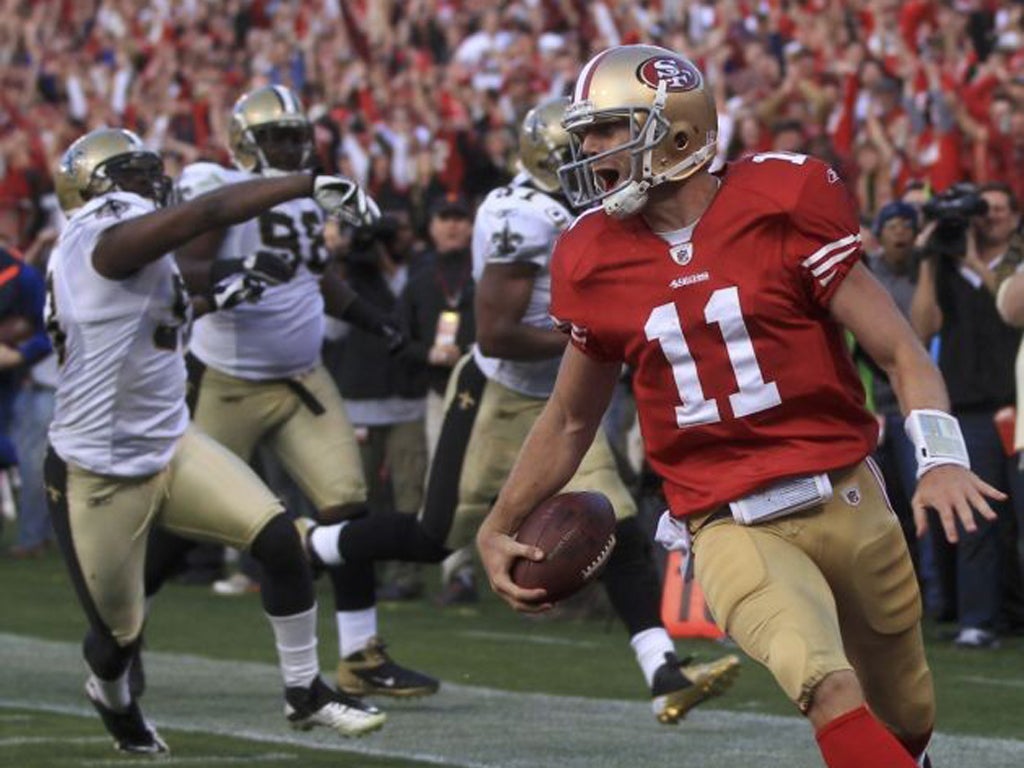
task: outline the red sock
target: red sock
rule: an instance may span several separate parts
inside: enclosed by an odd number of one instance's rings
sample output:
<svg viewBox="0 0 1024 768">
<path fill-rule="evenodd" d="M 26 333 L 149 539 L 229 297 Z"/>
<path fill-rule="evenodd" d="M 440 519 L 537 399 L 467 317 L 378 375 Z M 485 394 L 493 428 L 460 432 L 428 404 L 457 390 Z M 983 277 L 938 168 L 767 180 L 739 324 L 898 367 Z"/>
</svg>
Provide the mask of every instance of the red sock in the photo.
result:
<svg viewBox="0 0 1024 768">
<path fill-rule="evenodd" d="M 873 717 L 864 705 L 830 721 L 817 732 L 816 737 L 821 752 L 828 768 L 917 768 L 915 762 L 895 737 L 877 720 Z"/>
</svg>

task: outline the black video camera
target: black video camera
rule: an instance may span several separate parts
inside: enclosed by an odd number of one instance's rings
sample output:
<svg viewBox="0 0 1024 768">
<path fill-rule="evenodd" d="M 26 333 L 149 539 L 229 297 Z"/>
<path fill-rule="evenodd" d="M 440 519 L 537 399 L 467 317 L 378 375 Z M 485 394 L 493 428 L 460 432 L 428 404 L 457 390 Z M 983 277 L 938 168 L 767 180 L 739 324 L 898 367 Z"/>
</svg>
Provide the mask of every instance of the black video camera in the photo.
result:
<svg viewBox="0 0 1024 768">
<path fill-rule="evenodd" d="M 388 256 L 395 261 L 400 261 L 400 255 L 392 252 L 392 246 L 401 227 L 401 222 L 393 215 L 385 214 L 378 220 L 371 224 L 361 226 L 353 230 L 351 243 L 348 252 L 343 256 L 343 260 L 350 266 L 358 266 L 376 267 L 380 262 L 381 253 L 378 249 L 382 246 L 386 251 Z"/>
<path fill-rule="evenodd" d="M 983 215 L 988 212 L 988 204 L 972 183 L 963 182 L 954 185 L 925 203 L 921 209 L 926 218 L 937 222 L 936 228 L 928 244 L 927 249 L 942 256 L 957 259 L 963 257 L 966 252 L 966 232 L 972 217 Z"/>
<path fill-rule="evenodd" d="M 385 214 L 374 223 L 360 226 L 354 230 L 352 240 L 353 249 L 363 249 L 368 248 L 375 242 L 380 242 L 386 246 L 390 246 L 401 226 L 399 220 L 394 216 Z"/>
</svg>

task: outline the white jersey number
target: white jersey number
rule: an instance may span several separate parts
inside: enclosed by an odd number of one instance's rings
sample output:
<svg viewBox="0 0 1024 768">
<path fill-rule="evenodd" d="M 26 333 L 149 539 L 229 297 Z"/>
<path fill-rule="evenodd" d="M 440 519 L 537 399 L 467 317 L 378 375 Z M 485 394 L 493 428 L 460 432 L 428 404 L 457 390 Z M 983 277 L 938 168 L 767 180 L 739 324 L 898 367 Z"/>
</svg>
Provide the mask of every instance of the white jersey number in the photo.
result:
<svg viewBox="0 0 1024 768">
<path fill-rule="evenodd" d="M 782 403 L 775 382 L 765 382 L 756 358 L 752 343 L 742 315 L 737 287 L 718 289 L 712 294 L 704 308 L 704 316 L 708 324 L 717 324 L 720 329 L 739 390 L 729 396 L 729 403 L 735 417 L 740 418 L 772 408 Z M 647 340 L 658 342 L 671 368 L 681 404 L 675 407 L 676 424 L 681 428 L 717 423 L 722 420 L 717 402 L 706 397 L 698 375 L 697 367 L 687 344 L 675 304 L 669 303 L 656 307 L 650 314 L 644 328 Z"/>
<path fill-rule="evenodd" d="M 304 244 L 300 236 L 299 227 L 292 217 L 280 211 L 270 210 L 259 216 L 260 239 L 265 246 L 279 252 L 283 251 L 287 253 L 293 271 L 298 268 L 299 263 L 304 260 L 308 268 L 315 272 L 322 272 L 327 262 L 327 254 L 320 219 L 313 211 L 305 211 L 301 214 L 300 222 L 309 252 L 305 259 L 303 254 Z"/>
</svg>

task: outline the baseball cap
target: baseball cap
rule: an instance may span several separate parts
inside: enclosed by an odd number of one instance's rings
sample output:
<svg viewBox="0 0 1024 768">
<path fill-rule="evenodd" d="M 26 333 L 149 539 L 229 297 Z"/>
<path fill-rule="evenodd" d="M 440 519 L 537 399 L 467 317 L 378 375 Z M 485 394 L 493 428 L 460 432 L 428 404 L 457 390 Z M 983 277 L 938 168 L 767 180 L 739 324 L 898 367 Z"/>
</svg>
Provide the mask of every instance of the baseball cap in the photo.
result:
<svg viewBox="0 0 1024 768">
<path fill-rule="evenodd" d="M 441 216 L 468 218 L 472 218 L 472 207 L 468 201 L 462 196 L 456 193 L 448 193 L 434 200 L 430 208 L 430 217 Z"/>
<path fill-rule="evenodd" d="M 903 218 L 909 220 L 916 231 L 918 224 L 918 218 L 917 209 L 912 205 L 906 202 L 897 200 L 888 203 L 881 208 L 876 217 L 874 229 L 876 236 L 881 232 L 885 225 L 890 219 L 897 218 Z"/>
</svg>

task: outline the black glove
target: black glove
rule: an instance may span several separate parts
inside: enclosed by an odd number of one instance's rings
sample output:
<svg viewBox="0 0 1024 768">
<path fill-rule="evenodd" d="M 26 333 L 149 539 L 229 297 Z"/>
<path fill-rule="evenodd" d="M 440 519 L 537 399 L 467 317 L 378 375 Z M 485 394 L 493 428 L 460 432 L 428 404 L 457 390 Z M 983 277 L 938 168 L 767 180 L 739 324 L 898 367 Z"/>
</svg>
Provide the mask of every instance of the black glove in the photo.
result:
<svg viewBox="0 0 1024 768">
<path fill-rule="evenodd" d="M 396 354 L 405 347 L 408 341 L 401 329 L 386 315 L 361 297 L 357 297 L 341 312 L 341 318 L 353 325 L 376 335 L 383 337 L 386 341 L 389 354 Z"/>
<path fill-rule="evenodd" d="M 217 285 L 227 278 L 242 273 L 256 277 L 266 285 L 277 285 L 287 282 L 293 278 L 298 266 L 297 261 L 280 253 L 269 251 L 259 251 L 241 259 L 216 259 L 210 267 L 210 285 Z"/>
<path fill-rule="evenodd" d="M 259 301 L 267 285 L 265 281 L 256 275 L 246 272 L 239 272 L 224 278 L 219 282 L 212 286 L 210 298 L 216 310 L 225 310 L 233 308 L 244 302 L 255 303 Z"/>
<path fill-rule="evenodd" d="M 397 355 L 408 345 L 408 339 L 398 326 L 389 321 L 385 321 L 380 329 L 380 333 L 383 337 L 387 345 L 388 354 L 393 356 Z"/>
</svg>

